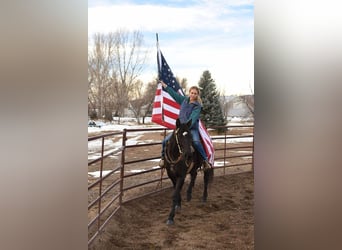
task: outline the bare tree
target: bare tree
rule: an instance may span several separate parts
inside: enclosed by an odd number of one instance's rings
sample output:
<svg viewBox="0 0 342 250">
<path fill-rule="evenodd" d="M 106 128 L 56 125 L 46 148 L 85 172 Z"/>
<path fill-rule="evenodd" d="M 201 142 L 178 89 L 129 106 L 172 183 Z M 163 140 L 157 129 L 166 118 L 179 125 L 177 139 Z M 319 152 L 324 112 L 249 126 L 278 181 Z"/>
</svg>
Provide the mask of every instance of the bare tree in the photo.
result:
<svg viewBox="0 0 342 250">
<path fill-rule="evenodd" d="M 113 35 L 105 35 L 98 33 L 93 36 L 94 42 L 93 48 L 88 54 L 88 99 L 94 110 L 98 113 L 99 117 L 103 118 L 105 114 L 106 98 L 107 89 L 111 84 L 111 80 L 110 76 L 112 68 L 113 63 L 115 59 L 113 56 Z"/>
<path fill-rule="evenodd" d="M 188 83 L 186 78 L 181 78 L 177 76 L 176 75 L 176 79 L 178 83 L 179 83 L 181 88 L 182 88 L 185 93 L 187 92 L 188 88 Z"/>
<path fill-rule="evenodd" d="M 254 95 L 242 95 L 244 96 L 239 96 L 240 101 L 244 103 L 248 109 L 250 113 L 254 116 Z"/>
<path fill-rule="evenodd" d="M 147 87 L 145 89 L 144 96 L 143 94 L 144 103 L 145 107 L 142 112 L 143 121 L 143 125 L 145 123 L 145 119 L 148 115 L 152 115 L 152 112 L 155 95 L 157 87 L 157 79 L 156 79 L 153 81 L 148 83 Z"/>
<path fill-rule="evenodd" d="M 234 104 L 234 99 L 230 99 L 230 98 L 222 94 L 220 96 L 220 102 L 222 109 L 222 113 L 223 111 L 224 118 L 227 122 L 228 118 L 229 111 L 233 108 Z"/>
<path fill-rule="evenodd" d="M 96 113 L 97 107 L 97 100 L 96 95 L 93 90 L 92 85 L 94 82 L 91 77 L 91 74 L 88 73 L 88 114 L 92 120 L 97 118 L 97 111 Z M 88 66 L 88 70 L 89 72 L 89 68 Z"/>
<path fill-rule="evenodd" d="M 251 94 L 249 95 L 240 96 L 240 101 L 244 103 L 248 109 L 250 113 L 254 116 L 254 91 L 252 89 L 250 83 L 249 86 Z"/>
<path fill-rule="evenodd" d="M 121 116 L 123 115 L 124 108 L 128 106 L 129 97 L 129 93 L 134 90 L 137 85 L 138 77 L 141 73 L 145 64 L 146 57 L 147 51 L 143 49 L 143 38 L 142 34 L 138 31 L 134 31 L 131 33 L 125 30 L 119 30 L 114 33 L 116 39 L 115 42 L 114 56 L 116 60 L 115 61 L 114 67 L 117 73 L 117 83 L 118 83 L 116 91 L 117 95 L 117 107 L 118 115 Z"/>
<path fill-rule="evenodd" d="M 130 96 L 130 100 L 128 106 L 129 110 L 130 110 L 133 112 L 134 116 L 136 119 L 138 124 L 140 124 L 140 119 L 142 108 L 144 104 L 143 94 L 142 90 L 143 86 L 143 82 L 138 80 L 139 81 L 136 81 L 132 89 Z"/>
<path fill-rule="evenodd" d="M 140 124 L 140 118 L 143 118 L 142 122 L 144 125 L 146 116 L 151 115 L 157 86 L 157 80 L 153 80 L 155 81 L 150 82 L 144 87 L 142 82 L 138 81 L 138 84 L 135 85 L 134 97 L 132 97 L 129 104 L 129 108 L 133 113 L 139 124 Z"/>
<path fill-rule="evenodd" d="M 123 113 L 128 104 L 129 94 L 133 89 L 144 66 L 147 52 L 143 47 L 143 36 L 139 31 L 130 32 L 123 30 L 119 30 L 113 33 L 103 34 L 98 33 L 93 36 L 94 42 L 92 49 L 88 54 L 88 105 L 90 110 L 98 113 L 99 117 L 111 120 L 113 112 L 120 117 Z"/>
</svg>

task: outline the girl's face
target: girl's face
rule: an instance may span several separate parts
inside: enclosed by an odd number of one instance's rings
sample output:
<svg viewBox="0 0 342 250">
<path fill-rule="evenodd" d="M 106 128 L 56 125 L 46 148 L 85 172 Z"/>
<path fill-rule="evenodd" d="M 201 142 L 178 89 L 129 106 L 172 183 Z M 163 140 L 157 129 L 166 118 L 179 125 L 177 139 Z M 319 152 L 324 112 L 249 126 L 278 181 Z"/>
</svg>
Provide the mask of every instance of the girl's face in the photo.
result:
<svg viewBox="0 0 342 250">
<path fill-rule="evenodd" d="M 190 89 L 189 93 L 190 99 L 190 101 L 197 101 L 198 95 L 198 91 L 195 89 Z"/>
</svg>

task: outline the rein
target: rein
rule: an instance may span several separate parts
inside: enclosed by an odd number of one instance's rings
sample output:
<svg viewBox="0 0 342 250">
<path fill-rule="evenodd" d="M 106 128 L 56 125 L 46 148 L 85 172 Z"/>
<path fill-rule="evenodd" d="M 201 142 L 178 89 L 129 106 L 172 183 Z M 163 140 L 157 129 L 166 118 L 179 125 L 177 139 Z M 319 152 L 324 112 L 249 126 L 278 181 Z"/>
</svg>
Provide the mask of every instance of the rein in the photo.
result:
<svg viewBox="0 0 342 250">
<path fill-rule="evenodd" d="M 184 158 L 183 153 L 183 152 L 179 143 L 178 135 L 177 137 L 178 131 L 180 129 L 177 129 L 174 133 L 174 134 L 176 141 L 178 147 L 179 155 L 177 159 L 173 161 L 170 156 L 170 151 L 169 147 L 165 148 L 167 149 L 165 153 L 165 160 L 171 164 L 171 165 L 175 165 L 176 164 Z M 169 145 L 169 142 L 168 143 Z"/>
</svg>

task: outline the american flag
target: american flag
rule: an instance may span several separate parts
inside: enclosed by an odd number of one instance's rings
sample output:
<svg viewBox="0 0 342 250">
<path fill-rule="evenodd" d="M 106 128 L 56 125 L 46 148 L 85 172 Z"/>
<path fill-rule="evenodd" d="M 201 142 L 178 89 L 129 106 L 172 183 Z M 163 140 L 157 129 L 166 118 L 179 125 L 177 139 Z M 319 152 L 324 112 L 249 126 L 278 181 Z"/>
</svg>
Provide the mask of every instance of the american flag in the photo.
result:
<svg viewBox="0 0 342 250">
<path fill-rule="evenodd" d="M 176 126 L 176 120 L 179 116 L 180 106 L 162 87 L 161 83 L 159 83 L 156 92 L 154 100 L 152 115 L 152 121 L 158 124 L 166 127 L 173 130 Z M 158 69 L 159 80 L 161 80 L 170 87 L 172 87 L 175 91 L 184 96 L 184 93 L 182 89 L 174 76 L 161 51 L 158 49 L 157 55 Z M 199 130 L 202 142 L 210 163 L 214 166 L 214 149 L 212 141 L 202 121 L 199 121 Z"/>
</svg>

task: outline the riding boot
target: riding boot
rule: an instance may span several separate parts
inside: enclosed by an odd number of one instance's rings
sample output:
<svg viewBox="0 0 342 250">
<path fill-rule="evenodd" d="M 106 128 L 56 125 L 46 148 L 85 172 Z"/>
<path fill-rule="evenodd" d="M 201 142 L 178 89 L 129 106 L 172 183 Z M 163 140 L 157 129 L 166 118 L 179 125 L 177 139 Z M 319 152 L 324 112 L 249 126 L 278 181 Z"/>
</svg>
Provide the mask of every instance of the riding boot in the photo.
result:
<svg viewBox="0 0 342 250">
<path fill-rule="evenodd" d="M 204 171 L 206 171 L 212 168 L 212 166 L 206 159 L 203 163 L 203 167 Z"/>
<path fill-rule="evenodd" d="M 159 164 L 160 168 L 164 168 L 165 167 L 164 162 L 164 157 L 161 157 L 161 161 L 160 159 Z"/>
</svg>

